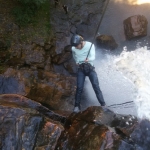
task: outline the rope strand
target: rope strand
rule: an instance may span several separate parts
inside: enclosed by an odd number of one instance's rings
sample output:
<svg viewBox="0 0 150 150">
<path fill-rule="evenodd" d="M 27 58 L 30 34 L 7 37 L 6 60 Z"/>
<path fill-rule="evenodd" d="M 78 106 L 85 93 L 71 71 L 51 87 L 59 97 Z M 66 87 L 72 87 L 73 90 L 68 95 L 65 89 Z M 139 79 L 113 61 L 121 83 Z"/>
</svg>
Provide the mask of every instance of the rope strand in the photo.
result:
<svg viewBox="0 0 150 150">
<path fill-rule="evenodd" d="M 105 12 L 110 0 L 107 0 L 106 4 L 103 10 L 102 15 L 100 19 L 100 21 L 98 25 L 97 29 L 94 35 L 94 37 L 89 50 L 87 55 L 86 60 L 87 60 L 91 49 L 95 39 L 100 26 L 105 13 Z"/>
</svg>

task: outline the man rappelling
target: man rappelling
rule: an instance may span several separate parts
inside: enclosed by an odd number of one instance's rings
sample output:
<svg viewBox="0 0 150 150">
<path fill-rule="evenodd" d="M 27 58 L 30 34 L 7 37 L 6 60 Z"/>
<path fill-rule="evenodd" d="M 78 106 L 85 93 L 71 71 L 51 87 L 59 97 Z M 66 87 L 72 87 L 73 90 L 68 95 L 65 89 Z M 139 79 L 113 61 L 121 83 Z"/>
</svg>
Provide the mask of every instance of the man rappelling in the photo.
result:
<svg viewBox="0 0 150 150">
<path fill-rule="evenodd" d="M 95 92 L 97 98 L 99 102 L 104 109 L 106 108 L 106 104 L 103 97 L 102 93 L 99 86 L 99 83 L 96 71 L 94 66 L 93 61 L 95 58 L 95 45 L 90 42 L 84 40 L 83 37 L 77 34 L 76 34 L 72 36 L 71 41 L 72 51 L 73 57 L 76 63 L 78 69 L 77 74 L 77 87 L 75 97 L 75 106 L 73 111 L 76 113 L 77 113 L 80 111 L 80 107 L 81 95 L 83 90 L 85 78 L 87 76 L 89 77 L 90 81 Z M 90 52 L 89 50 L 90 48 Z"/>
</svg>

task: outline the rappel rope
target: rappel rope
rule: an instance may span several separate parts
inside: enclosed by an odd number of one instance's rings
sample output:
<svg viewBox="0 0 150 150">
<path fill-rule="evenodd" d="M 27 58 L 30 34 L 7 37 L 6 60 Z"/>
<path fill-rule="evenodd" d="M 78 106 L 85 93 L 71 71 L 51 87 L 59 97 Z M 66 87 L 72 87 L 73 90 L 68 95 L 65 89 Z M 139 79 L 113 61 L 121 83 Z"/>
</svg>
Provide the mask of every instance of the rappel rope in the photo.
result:
<svg viewBox="0 0 150 150">
<path fill-rule="evenodd" d="M 109 3 L 110 0 L 107 0 L 107 1 L 103 10 L 102 15 L 99 22 L 98 26 L 94 35 L 94 37 L 89 50 L 87 55 L 86 60 L 87 60 L 91 49 L 95 39 L 100 26 L 104 15 L 107 7 Z"/>
</svg>

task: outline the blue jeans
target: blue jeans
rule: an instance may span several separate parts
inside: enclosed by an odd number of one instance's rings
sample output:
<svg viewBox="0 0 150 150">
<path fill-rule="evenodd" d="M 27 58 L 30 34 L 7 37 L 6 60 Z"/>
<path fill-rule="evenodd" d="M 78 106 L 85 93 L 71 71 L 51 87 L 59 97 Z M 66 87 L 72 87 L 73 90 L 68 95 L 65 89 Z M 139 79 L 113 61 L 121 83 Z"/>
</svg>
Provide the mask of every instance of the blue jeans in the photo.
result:
<svg viewBox="0 0 150 150">
<path fill-rule="evenodd" d="M 75 98 L 75 108 L 76 106 L 80 107 L 81 96 L 83 89 L 86 75 L 87 76 L 88 76 L 92 85 L 93 88 L 95 92 L 96 96 L 98 100 L 102 107 L 103 106 L 105 105 L 105 102 L 101 91 L 99 85 L 98 76 L 97 78 L 97 73 L 96 73 L 94 68 L 91 70 L 89 74 L 85 74 L 84 71 L 83 72 L 81 68 L 78 68 L 77 77 L 77 86 Z"/>
</svg>

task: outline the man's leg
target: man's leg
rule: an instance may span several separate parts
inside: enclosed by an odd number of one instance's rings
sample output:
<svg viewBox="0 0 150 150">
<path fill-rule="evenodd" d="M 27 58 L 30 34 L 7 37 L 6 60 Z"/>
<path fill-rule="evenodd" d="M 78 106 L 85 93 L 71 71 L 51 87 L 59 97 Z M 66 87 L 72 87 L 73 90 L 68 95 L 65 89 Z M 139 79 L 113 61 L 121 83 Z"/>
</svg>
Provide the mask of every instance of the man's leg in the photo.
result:
<svg viewBox="0 0 150 150">
<path fill-rule="evenodd" d="M 92 85 L 95 92 L 96 96 L 98 100 L 101 105 L 101 106 L 105 106 L 106 105 L 101 91 L 99 85 L 98 77 L 97 76 L 97 72 L 96 74 L 95 70 L 92 70 L 89 75 L 89 79 L 90 79 Z"/>
<path fill-rule="evenodd" d="M 83 89 L 84 86 L 85 76 L 82 70 L 79 68 L 77 74 L 77 86 L 75 98 L 75 108 L 76 106 L 80 107 L 81 96 Z"/>
</svg>

